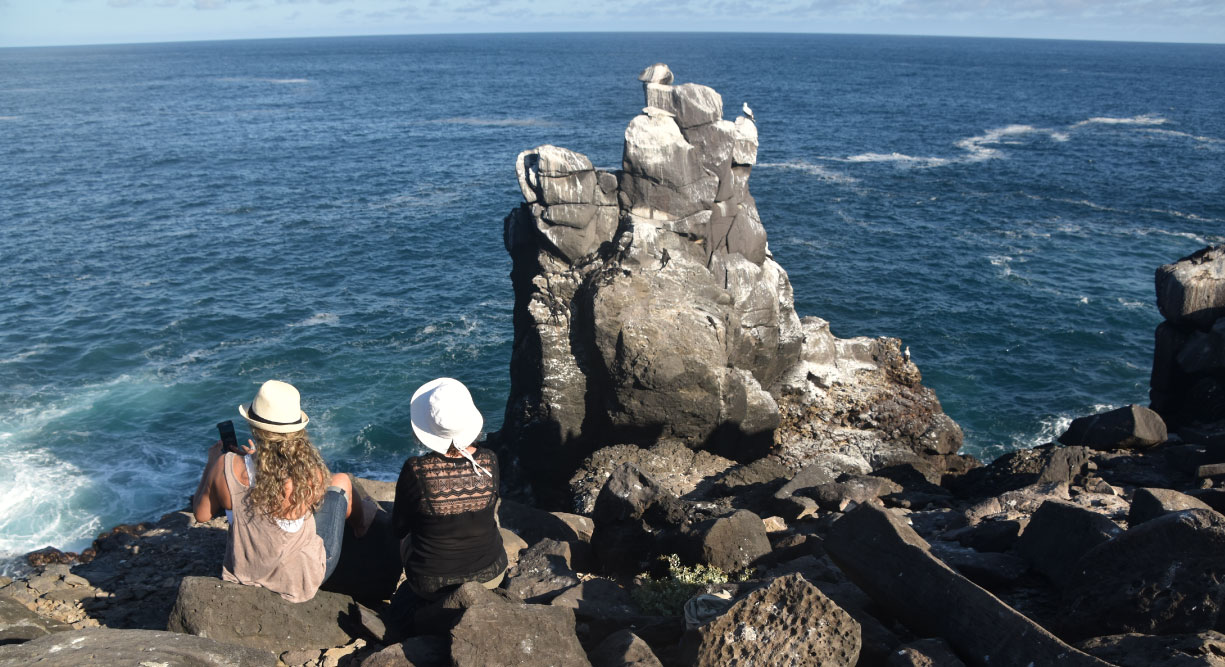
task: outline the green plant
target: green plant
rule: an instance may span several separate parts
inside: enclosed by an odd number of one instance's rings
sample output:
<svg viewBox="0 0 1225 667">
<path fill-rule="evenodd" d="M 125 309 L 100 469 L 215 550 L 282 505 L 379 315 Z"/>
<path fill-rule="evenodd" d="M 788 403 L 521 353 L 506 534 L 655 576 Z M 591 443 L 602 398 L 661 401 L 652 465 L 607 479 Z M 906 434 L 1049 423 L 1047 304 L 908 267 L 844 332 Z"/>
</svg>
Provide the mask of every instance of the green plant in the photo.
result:
<svg viewBox="0 0 1225 667">
<path fill-rule="evenodd" d="M 632 599 L 644 613 L 655 615 L 678 616 L 682 614 L 685 602 L 695 595 L 707 591 L 711 585 L 725 584 L 731 581 L 744 582 L 751 576 L 754 570 L 750 569 L 730 574 L 716 567 L 699 563 L 691 567 L 682 564 L 677 553 L 658 557 L 667 564 L 668 576 L 655 580 L 645 573 L 639 576 L 640 583 L 631 593 Z"/>
</svg>

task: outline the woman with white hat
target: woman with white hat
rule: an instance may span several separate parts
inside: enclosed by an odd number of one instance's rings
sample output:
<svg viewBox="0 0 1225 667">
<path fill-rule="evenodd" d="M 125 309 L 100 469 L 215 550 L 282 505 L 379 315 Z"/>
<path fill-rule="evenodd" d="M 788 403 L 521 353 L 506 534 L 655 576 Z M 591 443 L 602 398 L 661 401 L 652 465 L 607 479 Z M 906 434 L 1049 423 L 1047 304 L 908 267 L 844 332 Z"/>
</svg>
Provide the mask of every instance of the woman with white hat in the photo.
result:
<svg viewBox="0 0 1225 667">
<path fill-rule="evenodd" d="M 416 595 L 427 600 L 439 599 L 452 587 L 474 580 L 490 589 L 500 585 L 508 562 L 495 517 L 499 485 L 498 461 L 492 450 L 472 445 L 480 434 L 484 421 L 465 385 L 451 378 L 438 378 L 420 387 L 411 399 L 410 418 L 415 436 L 432 452 L 406 460 L 397 482 L 392 521 L 396 534 L 409 547 L 403 561 L 408 585 Z"/>
<path fill-rule="evenodd" d="M 346 518 L 358 537 L 363 535 L 374 517 L 375 505 L 366 499 L 354 504 L 352 480 L 348 474 L 332 474 L 305 431 L 309 418 L 300 408 L 300 392 L 288 383 L 270 380 L 263 384 L 251 403 L 237 407 L 240 415 L 248 422 L 254 440 L 249 440 L 243 456 L 224 450 L 220 440 L 210 449 L 208 462 L 193 501 L 195 519 L 206 522 L 226 510 L 231 519 L 222 574 L 224 580 L 269 588 L 293 603 L 311 599 L 338 563 Z"/>
</svg>

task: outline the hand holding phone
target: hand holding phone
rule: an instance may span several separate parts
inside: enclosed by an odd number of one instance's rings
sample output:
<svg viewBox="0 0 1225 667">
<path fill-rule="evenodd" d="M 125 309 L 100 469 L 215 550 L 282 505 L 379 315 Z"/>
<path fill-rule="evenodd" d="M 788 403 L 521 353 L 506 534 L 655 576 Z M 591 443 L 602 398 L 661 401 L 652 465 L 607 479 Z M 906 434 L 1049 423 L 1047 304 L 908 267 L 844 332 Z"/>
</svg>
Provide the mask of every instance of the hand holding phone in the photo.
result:
<svg viewBox="0 0 1225 667">
<path fill-rule="evenodd" d="M 234 426 L 232 420 L 227 420 L 217 424 L 217 426 L 223 446 L 223 451 L 232 452 L 244 456 L 247 452 L 239 447 L 236 438 Z"/>
</svg>

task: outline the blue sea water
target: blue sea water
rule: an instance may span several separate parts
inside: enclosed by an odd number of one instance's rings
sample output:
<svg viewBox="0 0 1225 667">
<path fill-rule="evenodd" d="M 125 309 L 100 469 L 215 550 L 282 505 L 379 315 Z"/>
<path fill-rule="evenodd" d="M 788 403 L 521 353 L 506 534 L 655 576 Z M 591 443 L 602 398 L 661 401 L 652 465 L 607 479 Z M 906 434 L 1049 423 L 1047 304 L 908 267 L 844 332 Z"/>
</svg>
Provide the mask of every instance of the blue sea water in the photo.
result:
<svg viewBox="0 0 1225 667">
<path fill-rule="evenodd" d="M 266 378 L 286 379 L 301 388 L 315 439 L 334 468 L 389 480 L 415 448 L 407 415 L 408 398 L 419 383 L 444 374 L 470 385 L 490 430 L 500 425 L 507 390 L 512 297 L 500 221 L 520 199 L 512 167 L 518 151 L 548 142 L 584 152 L 601 168 L 619 166 L 624 126 L 644 105 L 637 73 L 652 62 L 667 62 L 682 82 L 706 83 L 722 93 L 728 118 L 746 101 L 759 119 L 761 147 L 751 183 L 776 257 L 791 275 L 799 314 L 826 317 L 837 335 L 899 336 L 966 435 L 966 451 L 985 458 L 1050 440 L 1074 416 L 1146 399 L 1156 309 L 1151 278 L 1156 267 L 1225 238 L 1225 50 L 1224 46 L 817 35 L 591 34 L 375 37 L 0 50 L 0 550 L 7 557 L 47 545 L 79 550 L 100 530 L 186 506 L 215 430 Z"/>
</svg>

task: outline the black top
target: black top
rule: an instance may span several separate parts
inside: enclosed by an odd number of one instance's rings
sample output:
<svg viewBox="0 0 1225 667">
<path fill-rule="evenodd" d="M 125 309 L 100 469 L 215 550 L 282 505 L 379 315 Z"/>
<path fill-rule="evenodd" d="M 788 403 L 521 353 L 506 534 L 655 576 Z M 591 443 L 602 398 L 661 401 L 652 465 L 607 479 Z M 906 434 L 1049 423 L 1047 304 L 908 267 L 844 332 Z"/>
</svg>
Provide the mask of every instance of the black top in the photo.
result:
<svg viewBox="0 0 1225 667">
<path fill-rule="evenodd" d="M 411 536 L 412 549 L 404 568 L 416 574 L 432 577 L 456 577 L 481 571 L 506 556 L 495 518 L 495 511 L 499 485 L 498 461 L 493 452 L 479 447 L 473 456 L 479 464 L 492 473 L 492 477 L 476 472 L 466 458 L 449 458 L 436 453 L 410 458 L 405 462 L 397 482 L 392 520 L 397 537 Z"/>
</svg>

